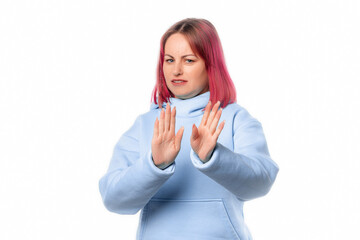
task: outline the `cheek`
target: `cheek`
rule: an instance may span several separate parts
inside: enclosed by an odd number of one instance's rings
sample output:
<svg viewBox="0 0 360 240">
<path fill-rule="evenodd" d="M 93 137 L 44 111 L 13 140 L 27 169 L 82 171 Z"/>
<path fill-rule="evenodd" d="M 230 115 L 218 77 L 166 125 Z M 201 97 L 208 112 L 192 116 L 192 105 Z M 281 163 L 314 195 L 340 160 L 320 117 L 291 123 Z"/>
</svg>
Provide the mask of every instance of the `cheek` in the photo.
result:
<svg viewBox="0 0 360 240">
<path fill-rule="evenodd" d="M 192 69 L 191 70 L 191 75 L 196 78 L 200 78 L 203 77 L 204 73 L 203 68 L 200 66 L 198 66 Z M 206 74 L 206 71 L 205 72 Z"/>
<path fill-rule="evenodd" d="M 169 70 L 165 65 L 163 68 L 163 73 L 165 77 L 166 80 L 167 78 L 167 77 L 169 74 Z"/>
<path fill-rule="evenodd" d="M 207 83 L 208 81 L 208 77 L 206 69 L 203 67 L 201 68 L 199 68 L 198 71 L 198 76 L 202 81 L 203 83 Z"/>
</svg>

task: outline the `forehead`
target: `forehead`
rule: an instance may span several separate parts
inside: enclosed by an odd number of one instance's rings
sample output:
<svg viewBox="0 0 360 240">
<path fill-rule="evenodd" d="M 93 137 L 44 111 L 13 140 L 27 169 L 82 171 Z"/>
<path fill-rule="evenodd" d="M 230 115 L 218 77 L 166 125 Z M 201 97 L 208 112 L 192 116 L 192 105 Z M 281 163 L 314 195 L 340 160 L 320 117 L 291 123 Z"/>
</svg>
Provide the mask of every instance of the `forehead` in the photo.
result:
<svg viewBox="0 0 360 240">
<path fill-rule="evenodd" d="M 194 54 L 192 50 L 188 41 L 185 36 L 179 33 L 174 33 L 176 34 L 172 34 L 167 40 L 164 47 L 165 53 L 172 54 L 185 54 L 183 53 L 190 54 Z"/>
</svg>

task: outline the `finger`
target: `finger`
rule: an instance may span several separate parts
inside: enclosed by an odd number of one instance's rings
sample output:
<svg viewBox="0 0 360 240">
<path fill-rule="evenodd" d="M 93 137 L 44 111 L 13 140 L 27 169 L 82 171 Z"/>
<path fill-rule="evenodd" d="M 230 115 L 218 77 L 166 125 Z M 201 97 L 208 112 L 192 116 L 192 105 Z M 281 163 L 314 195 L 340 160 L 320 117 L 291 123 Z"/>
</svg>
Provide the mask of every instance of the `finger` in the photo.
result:
<svg viewBox="0 0 360 240">
<path fill-rule="evenodd" d="M 225 123 L 225 119 L 219 126 L 215 133 L 216 139 L 217 139 L 221 132 L 224 127 Z"/>
<path fill-rule="evenodd" d="M 213 107 L 208 119 L 205 126 L 206 126 L 210 127 L 215 116 L 218 110 L 219 104 L 220 106 L 220 101 L 218 101 Z"/>
<path fill-rule="evenodd" d="M 207 121 L 207 117 L 208 118 L 211 107 L 211 101 L 209 101 L 205 108 L 204 114 L 202 120 L 200 124 L 201 125 L 205 126 Z"/>
<path fill-rule="evenodd" d="M 169 103 L 166 104 L 165 119 L 165 126 L 164 130 L 167 131 L 169 131 L 170 127 L 170 119 L 171 115 L 170 117 L 171 113 L 170 115 L 171 111 L 171 108 L 169 104 Z"/>
<path fill-rule="evenodd" d="M 211 124 L 210 129 L 210 133 L 213 134 L 214 134 L 215 131 L 220 119 L 222 112 L 222 108 L 220 108 L 219 112 L 218 110 L 215 117 L 212 123 Z"/>
<path fill-rule="evenodd" d="M 198 130 L 195 124 L 193 124 L 191 137 L 191 141 L 192 139 L 193 141 L 197 139 L 199 135 Z"/>
<path fill-rule="evenodd" d="M 171 118 L 170 129 L 170 133 L 175 133 L 175 127 L 176 111 L 176 107 L 174 107 L 171 113 Z"/>
<path fill-rule="evenodd" d="M 164 129 L 164 113 L 165 115 L 164 111 L 164 107 L 163 109 L 162 107 L 160 115 L 159 128 L 159 135 L 161 135 L 163 133 Z"/>
<path fill-rule="evenodd" d="M 178 131 L 175 137 L 175 144 L 176 150 L 179 150 L 181 146 L 181 142 L 184 130 L 184 127 L 181 127 Z"/>
<path fill-rule="evenodd" d="M 154 138 L 158 137 L 159 131 L 159 122 L 157 117 L 154 124 L 154 128 L 153 137 Z"/>
</svg>

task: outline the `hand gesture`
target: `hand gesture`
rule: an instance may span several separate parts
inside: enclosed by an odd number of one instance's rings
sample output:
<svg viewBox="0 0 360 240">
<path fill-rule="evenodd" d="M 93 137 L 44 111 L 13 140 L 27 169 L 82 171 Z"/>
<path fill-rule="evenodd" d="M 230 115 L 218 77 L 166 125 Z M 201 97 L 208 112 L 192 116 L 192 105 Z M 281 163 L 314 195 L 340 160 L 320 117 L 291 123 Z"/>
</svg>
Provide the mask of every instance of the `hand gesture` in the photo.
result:
<svg viewBox="0 0 360 240">
<path fill-rule="evenodd" d="M 209 160 L 215 147 L 218 138 L 225 124 L 225 120 L 221 123 L 217 129 L 216 128 L 218 124 L 222 112 L 222 108 L 218 109 L 220 105 L 220 100 L 213 106 L 211 113 L 210 114 L 211 102 L 209 101 L 207 105 L 201 122 L 198 128 L 193 124 L 191 139 L 190 140 L 191 146 L 194 151 L 204 163 Z"/>
<path fill-rule="evenodd" d="M 180 128 L 175 137 L 175 126 L 176 106 L 171 110 L 169 103 L 167 103 L 166 108 L 166 113 L 163 108 L 160 114 L 160 122 L 157 117 L 154 126 L 153 138 L 151 144 L 152 156 L 154 164 L 159 167 L 169 165 L 174 161 L 177 155 L 180 150 L 181 141 L 184 131 L 184 127 Z"/>
</svg>

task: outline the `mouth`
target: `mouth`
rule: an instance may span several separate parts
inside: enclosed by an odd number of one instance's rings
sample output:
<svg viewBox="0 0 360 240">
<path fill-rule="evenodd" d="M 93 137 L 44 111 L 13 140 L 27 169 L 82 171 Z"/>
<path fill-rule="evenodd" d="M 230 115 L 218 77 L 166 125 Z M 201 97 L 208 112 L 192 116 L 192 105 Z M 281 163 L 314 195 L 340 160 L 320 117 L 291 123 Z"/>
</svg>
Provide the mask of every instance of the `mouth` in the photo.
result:
<svg viewBox="0 0 360 240">
<path fill-rule="evenodd" d="M 171 80 L 171 81 L 174 86 L 179 86 L 184 85 L 188 82 L 186 80 L 180 79 L 175 79 Z"/>
<path fill-rule="evenodd" d="M 180 79 L 172 79 L 171 82 L 174 83 L 179 83 L 188 82 L 186 80 Z"/>
</svg>

